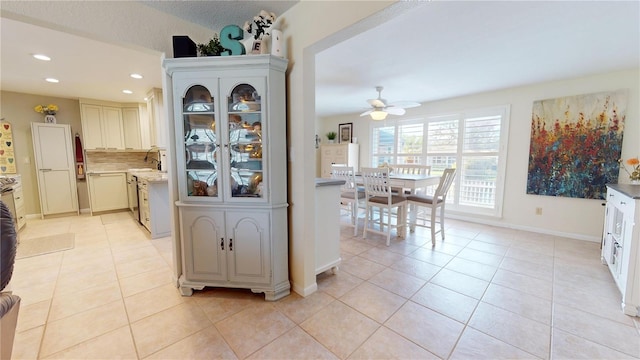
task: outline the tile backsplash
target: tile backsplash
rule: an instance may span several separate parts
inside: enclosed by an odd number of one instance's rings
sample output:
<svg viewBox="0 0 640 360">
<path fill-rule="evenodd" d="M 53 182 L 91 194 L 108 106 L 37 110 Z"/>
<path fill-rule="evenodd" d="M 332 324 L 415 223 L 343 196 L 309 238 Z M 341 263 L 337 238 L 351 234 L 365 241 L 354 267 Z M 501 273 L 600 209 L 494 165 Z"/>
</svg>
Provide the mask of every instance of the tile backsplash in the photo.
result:
<svg viewBox="0 0 640 360">
<path fill-rule="evenodd" d="M 156 160 L 159 159 L 159 155 L 158 151 L 151 151 L 147 152 L 146 150 L 134 151 L 110 151 L 88 150 L 85 153 L 85 167 L 87 172 L 94 171 L 104 171 L 125 170 L 133 168 L 157 168 L 157 164 Z M 147 157 L 147 161 L 145 162 L 145 156 Z"/>
</svg>

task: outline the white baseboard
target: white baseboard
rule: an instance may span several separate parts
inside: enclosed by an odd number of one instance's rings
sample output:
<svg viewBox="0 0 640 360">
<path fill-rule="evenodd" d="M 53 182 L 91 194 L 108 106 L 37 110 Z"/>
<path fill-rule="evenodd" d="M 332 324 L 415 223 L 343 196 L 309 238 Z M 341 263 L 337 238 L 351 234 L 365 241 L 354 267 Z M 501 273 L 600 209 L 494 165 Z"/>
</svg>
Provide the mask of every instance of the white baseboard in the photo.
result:
<svg viewBox="0 0 640 360">
<path fill-rule="evenodd" d="M 316 282 L 306 288 L 302 288 L 294 283 L 292 281 L 292 285 L 291 287 L 292 291 L 293 291 L 299 295 L 305 297 L 317 291 L 318 287 Z"/>
<path fill-rule="evenodd" d="M 533 232 L 548 235 L 563 237 L 580 240 L 599 243 L 603 240 L 599 237 L 587 236 L 587 235 L 571 233 L 556 231 L 548 229 L 533 227 L 521 225 L 506 223 L 485 218 L 480 219 L 478 218 L 470 217 L 458 214 L 452 214 L 450 213 L 445 216 L 448 218 L 470 222 L 517 230 Z"/>
</svg>

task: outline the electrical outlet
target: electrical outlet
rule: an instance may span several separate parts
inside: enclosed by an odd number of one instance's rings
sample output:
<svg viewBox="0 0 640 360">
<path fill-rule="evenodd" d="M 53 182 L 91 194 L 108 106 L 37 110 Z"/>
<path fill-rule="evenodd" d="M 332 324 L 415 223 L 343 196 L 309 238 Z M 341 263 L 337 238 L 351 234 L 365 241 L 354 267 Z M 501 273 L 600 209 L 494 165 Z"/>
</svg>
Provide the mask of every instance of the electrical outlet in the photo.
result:
<svg viewBox="0 0 640 360">
<path fill-rule="evenodd" d="M 542 209 L 541 207 L 537 207 L 535 211 L 536 215 L 542 215 Z"/>
</svg>

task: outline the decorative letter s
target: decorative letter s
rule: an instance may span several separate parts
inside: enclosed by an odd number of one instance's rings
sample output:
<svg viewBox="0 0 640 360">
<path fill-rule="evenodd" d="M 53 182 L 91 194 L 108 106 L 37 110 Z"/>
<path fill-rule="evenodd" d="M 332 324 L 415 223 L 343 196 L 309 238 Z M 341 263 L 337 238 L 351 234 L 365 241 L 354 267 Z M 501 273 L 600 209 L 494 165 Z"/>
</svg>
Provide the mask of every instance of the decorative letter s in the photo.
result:
<svg viewBox="0 0 640 360">
<path fill-rule="evenodd" d="M 245 50 L 244 45 L 237 40 L 242 40 L 244 36 L 244 32 L 243 29 L 236 25 L 227 25 L 221 30 L 220 37 L 221 46 L 228 50 L 222 52 L 220 56 L 239 55 L 245 55 Z"/>
</svg>

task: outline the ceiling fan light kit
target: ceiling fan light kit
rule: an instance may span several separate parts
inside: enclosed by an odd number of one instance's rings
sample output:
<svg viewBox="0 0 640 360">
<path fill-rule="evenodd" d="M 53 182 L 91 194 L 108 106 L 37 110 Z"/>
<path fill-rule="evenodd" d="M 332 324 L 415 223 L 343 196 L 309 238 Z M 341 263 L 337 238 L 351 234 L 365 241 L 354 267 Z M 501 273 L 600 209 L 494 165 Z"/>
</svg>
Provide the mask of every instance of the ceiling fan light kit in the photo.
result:
<svg viewBox="0 0 640 360">
<path fill-rule="evenodd" d="M 380 110 L 375 110 L 371 112 L 370 115 L 373 120 L 382 120 L 386 119 L 388 113 L 384 111 Z"/>
<path fill-rule="evenodd" d="M 386 99 L 381 98 L 381 92 L 384 88 L 381 86 L 377 86 L 376 90 L 378 93 L 378 98 L 366 100 L 371 105 L 372 109 L 363 112 L 360 116 L 370 115 L 373 120 L 385 120 L 388 114 L 397 115 L 404 115 L 406 112 L 405 108 L 417 107 L 421 105 L 416 102 L 412 102 L 406 101 L 396 104 L 387 104 Z"/>
</svg>

